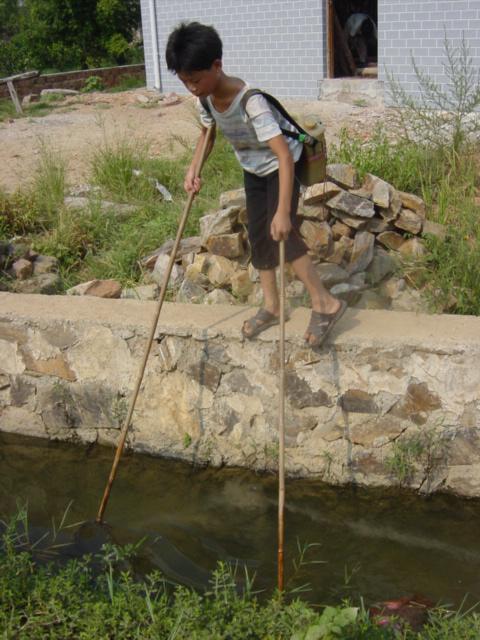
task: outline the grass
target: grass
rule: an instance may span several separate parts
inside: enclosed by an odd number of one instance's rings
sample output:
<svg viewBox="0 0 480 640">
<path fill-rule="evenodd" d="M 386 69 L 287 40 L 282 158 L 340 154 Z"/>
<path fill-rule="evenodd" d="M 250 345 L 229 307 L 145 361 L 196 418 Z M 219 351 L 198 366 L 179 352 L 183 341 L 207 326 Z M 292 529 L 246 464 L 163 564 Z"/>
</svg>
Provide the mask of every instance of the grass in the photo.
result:
<svg viewBox="0 0 480 640">
<path fill-rule="evenodd" d="M 39 101 L 31 103 L 23 107 L 24 114 L 18 114 L 15 109 L 14 105 L 10 99 L 0 99 L 0 122 L 26 117 L 43 117 L 62 106 L 63 96 L 55 94 L 51 94 L 41 98 Z"/>
<path fill-rule="evenodd" d="M 233 640 L 333 640 L 338 637 L 347 640 L 474 640 L 480 635 L 480 617 L 471 611 L 464 613 L 440 609 L 432 611 L 428 621 L 421 631 L 416 632 L 394 620 L 381 626 L 371 619 L 362 601 L 357 607 L 346 601 L 330 607 L 314 607 L 299 599 L 295 592 L 263 594 L 261 600 L 254 588 L 254 581 L 247 573 L 220 563 L 212 574 L 209 590 L 201 593 L 168 582 L 160 572 L 154 572 L 137 581 L 130 570 L 131 561 L 140 545 L 120 547 L 107 543 L 97 555 L 80 557 L 73 560 L 62 559 L 62 531 L 75 525 L 67 525 L 65 516 L 51 532 L 36 541 L 29 532 L 26 510 L 22 509 L 7 521 L 0 521 L 0 626 L 2 638 L 41 639 L 122 639 Z"/>
<path fill-rule="evenodd" d="M 25 235 L 35 250 L 58 258 L 65 288 L 93 278 L 115 278 L 128 286 L 140 281 L 142 275 L 138 263 L 139 259 L 175 235 L 179 218 L 186 201 L 183 179 L 193 151 L 179 138 L 176 142 L 184 145 L 184 152 L 173 158 L 152 158 L 147 145 L 142 141 L 123 138 L 114 142 L 107 142 L 93 154 L 91 165 L 91 182 L 100 188 L 100 195 L 91 197 L 87 205 L 81 211 L 68 209 L 62 204 L 67 188 L 65 181 L 65 164 L 60 155 L 46 147 L 42 147 L 38 168 L 30 189 L 10 196 L 0 194 L 0 239 L 7 240 L 16 235 Z M 186 236 L 196 235 L 199 230 L 199 218 L 209 209 L 218 208 L 218 196 L 223 191 L 241 184 L 241 173 L 233 154 L 225 140 L 220 137 L 204 171 L 204 187 L 194 202 L 185 231 Z M 135 210 L 128 215 L 120 215 L 113 209 L 102 209 L 98 197 L 120 203 L 132 204 Z M 169 203 L 163 201 L 154 184 L 156 179 L 172 193 L 174 201 Z M 134 170 L 142 171 L 140 175 L 135 175 Z"/>
</svg>

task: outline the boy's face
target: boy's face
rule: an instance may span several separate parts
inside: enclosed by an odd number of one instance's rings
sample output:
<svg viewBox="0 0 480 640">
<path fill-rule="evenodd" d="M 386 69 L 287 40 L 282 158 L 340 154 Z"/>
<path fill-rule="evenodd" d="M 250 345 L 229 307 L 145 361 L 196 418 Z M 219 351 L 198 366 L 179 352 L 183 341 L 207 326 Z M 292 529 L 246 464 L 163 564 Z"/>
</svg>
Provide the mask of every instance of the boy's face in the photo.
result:
<svg viewBox="0 0 480 640">
<path fill-rule="evenodd" d="M 212 65 L 211 69 L 189 72 L 180 72 L 177 74 L 179 78 L 183 83 L 189 92 L 198 97 L 206 97 L 214 92 L 221 77 L 222 69 L 222 64 L 221 60 L 217 60 Z"/>
</svg>

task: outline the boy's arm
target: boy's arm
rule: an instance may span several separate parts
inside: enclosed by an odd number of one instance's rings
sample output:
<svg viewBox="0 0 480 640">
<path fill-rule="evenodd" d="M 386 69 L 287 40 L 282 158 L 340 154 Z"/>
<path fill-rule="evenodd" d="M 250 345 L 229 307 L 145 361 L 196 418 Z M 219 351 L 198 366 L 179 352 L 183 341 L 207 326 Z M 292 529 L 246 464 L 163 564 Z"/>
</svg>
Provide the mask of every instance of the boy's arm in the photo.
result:
<svg viewBox="0 0 480 640">
<path fill-rule="evenodd" d="M 281 134 L 268 140 L 268 145 L 277 158 L 279 165 L 279 193 L 277 210 L 271 224 L 271 235 L 275 241 L 286 240 L 292 228 L 290 214 L 294 175 L 294 161 L 288 145 L 283 135 Z"/>
<path fill-rule="evenodd" d="M 201 188 L 201 180 L 199 177 L 195 177 L 202 150 L 208 129 L 206 127 L 202 127 L 200 136 L 198 140 L 193 157 L 186 174 L 184 182 L 184 191 L 198 193 Z M 210 138 L 206 151 L 205 160 L 207 159 L 212 150 L 215 140 L 216 131 L 214 127 L 213 135 Z"/>
</svg>

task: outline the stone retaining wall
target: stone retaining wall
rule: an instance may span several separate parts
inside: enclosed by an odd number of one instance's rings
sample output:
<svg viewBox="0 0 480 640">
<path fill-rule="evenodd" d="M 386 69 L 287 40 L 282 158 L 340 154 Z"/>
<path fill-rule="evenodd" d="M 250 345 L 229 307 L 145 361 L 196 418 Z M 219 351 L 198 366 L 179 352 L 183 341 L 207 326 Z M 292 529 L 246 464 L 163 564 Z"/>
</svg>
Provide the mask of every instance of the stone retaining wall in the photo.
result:
<svg viewBox="0 0 480 640">
<path fill-rule="evenodd" d="M 112 87 L 118 84 L 122 77 L 127 76 L 132 76 L 141 78 L 145 78 L 145 64 L 138 64 L 104 68 L 91 69 L 50 74 L 46 74 L 33 78 L 15 81 L 15 88 L 20 98 L 31 93 L 39 93 L 44 89 L 67 89 L 80 90 L 84 87 L 86 78 L 93 76 L 100 76 L 105 87 Z M 8 87 L 4 84 L 0 86 L 0 98 L 9 98 Z"/>
<path fill-rule="evenodd" d="M 440 489 L 468 496 L 480 496 L 480 317 L 431 316 L 397 312 L 348 310 L 326 346 L 317 352 L 305 347 L 301 337 L 309 316 L 306 309 L 296 309 L 287 325 L 287 471 L 294 476 L 321 476 L 326 482 L 377 485 L 405 484 L 427 492 Z M 277 329 L 271 329 L 253 342 L 242 341 L 239 327 L 252 310 L 242 307 L 165 304 L 129 438 L 130 446 L 139 451 L 217 465 L 237 465 L 260 469 L 274 469 L 277 461 Z M 0 430 L 28 435 L 83 442 L 115 443 L 147 340 L 155 303 L 126 300 L 106 300 L 89 297 L 42 296 L 0 293 Z"/>
</svg>

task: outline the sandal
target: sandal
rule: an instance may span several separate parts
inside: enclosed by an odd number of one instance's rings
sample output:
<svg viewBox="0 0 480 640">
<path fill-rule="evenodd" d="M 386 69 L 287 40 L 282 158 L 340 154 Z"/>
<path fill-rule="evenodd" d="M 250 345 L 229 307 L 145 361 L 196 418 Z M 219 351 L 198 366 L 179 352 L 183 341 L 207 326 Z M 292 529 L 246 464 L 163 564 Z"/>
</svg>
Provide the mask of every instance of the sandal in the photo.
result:
<svg viewBox="0 0 480 640">
<path fill-rule="evenodd" d="M 242 327 L 242 334 L 245 338 L 250 339 L 272 326 L 273 326 L 279 323 L 279 317 L 261 307 L 258 311 L 255 316 L 245 321 Z M 251 331 L 247 332 L 245 329 L 247 323 L 250 325 Z"/>
<path fill-rule="evenodd" d="M 304 339 L 310 347 L 319 347 L 324 341 L 337 321 L 342 317 L 347 307 L 347 303 L 344 301 L 340 301 L 340 306 L 335 313 L 328 314 L 322 313 L 312 310 L 311 318 L 307 330 L 308 338 Z M 312 337 L 315 339 L 312 341 Z"/>
</svg>

